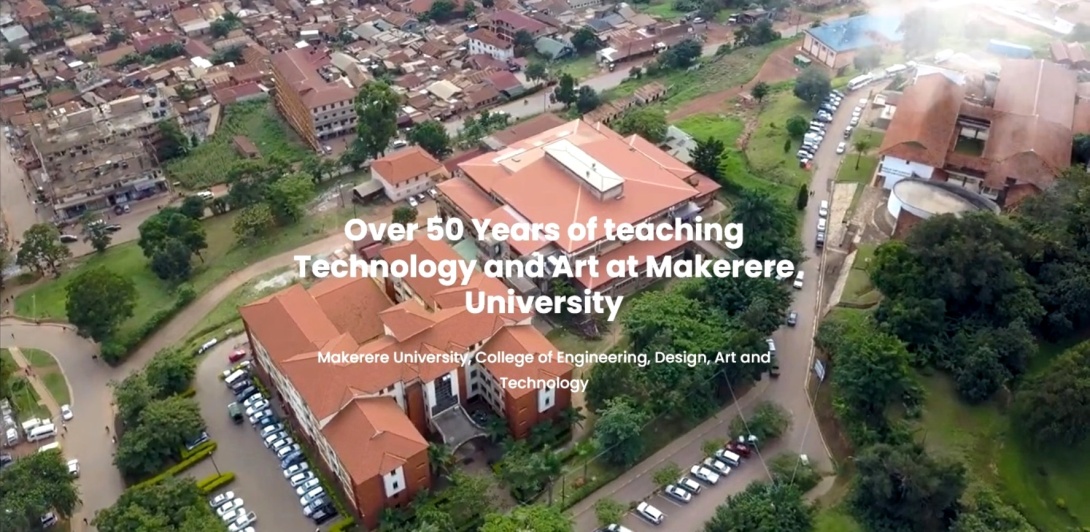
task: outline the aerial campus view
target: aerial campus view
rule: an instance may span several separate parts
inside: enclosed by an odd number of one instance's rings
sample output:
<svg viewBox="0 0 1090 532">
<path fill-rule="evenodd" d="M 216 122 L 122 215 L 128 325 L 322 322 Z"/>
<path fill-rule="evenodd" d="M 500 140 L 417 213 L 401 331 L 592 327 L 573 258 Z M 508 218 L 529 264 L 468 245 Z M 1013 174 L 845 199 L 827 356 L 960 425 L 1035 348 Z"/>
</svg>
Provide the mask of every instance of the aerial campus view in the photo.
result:
<svg viewBox="0 0 1090 532">
<path fill-rule="evenodd" d="M 4 0 L 0 6 L 0 531 L 141 531 L 637 532 L 1072 531 L 1090 528 L 1090 20 L 1090 4 L 1074 0 L 987 2 L 596 0 L 418 0 L 389 2 Z M 593 232 L 596 223 L 625 229 L 625 238 Z"/>
</svg>

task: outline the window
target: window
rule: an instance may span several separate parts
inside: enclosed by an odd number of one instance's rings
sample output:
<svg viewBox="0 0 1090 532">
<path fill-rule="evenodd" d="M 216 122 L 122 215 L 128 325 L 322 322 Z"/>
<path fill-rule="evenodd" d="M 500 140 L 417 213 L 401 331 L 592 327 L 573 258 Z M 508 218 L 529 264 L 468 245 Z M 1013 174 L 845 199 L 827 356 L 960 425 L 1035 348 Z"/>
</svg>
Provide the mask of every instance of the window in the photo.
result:
<svg viewBox="0 0 1090 532">
<path fill-rule="evenodd" d="M 400 488 L 399 483 L 396 481 L 395 480 L 392 484 L 392 488 L 395 490 L 399 490 Z"/>
</svg>

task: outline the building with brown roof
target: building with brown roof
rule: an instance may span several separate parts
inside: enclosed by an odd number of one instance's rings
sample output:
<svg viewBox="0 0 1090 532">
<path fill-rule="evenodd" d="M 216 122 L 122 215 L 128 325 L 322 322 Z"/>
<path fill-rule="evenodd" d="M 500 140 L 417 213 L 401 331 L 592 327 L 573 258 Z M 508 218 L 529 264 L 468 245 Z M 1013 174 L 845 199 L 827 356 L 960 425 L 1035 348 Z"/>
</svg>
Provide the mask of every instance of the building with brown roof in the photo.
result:
<svg viewBox="0 0 1090 532">
<path fill-rule="evenodd" d="M 514 59 L 515 55 L 514 50 L 514 45 L 511 41 L 505 40 L 495 33 L 486 29 L 479 29 L 469 34 L 469 50 L 470 54 L 482 54 L 487 55 L 499 61 L 508 61 Z"/>
<path fill-rule="evenodd" d="M 535 39 L 555 33 L 555 29 L 539 21 L 512 10 L 499 10 L 485 18 L 480 27 L 490 30 L 502 39 L 513 43 L 516 35 L 519 31 L 525 31 Z"/>
<path fill-rule="evenodd" d="M 998 79 L 987 78 L 980 89 L 964 86 L 940 73 L 921 76 L 900 97 L 880 149 L 881 163 L 877 173 L 885 188 L 892 189 L 898 181 L 913 177 L 954 183 L 1005 206 L 1016 204 L 1020 199 L 1050 186 L 1058 172 L 1069 166 L 1075 125 L 1077 80 L 1074 73 L 1060 65 L 1040 60 L 1011 60 L 1003 61 Z"/>
<path fill-rule="evenodd" d="M 49 24 L 52 18 L 51 13 L 46 5 L 40 0 L 21 0 L 13 3 L 15 14 L 15 19 L 23 26 L 27 29 L 30 29 Z"/>
<path fill-rule="evenodd" d="M 395 202 L 425 192 L 437 183 L 447 179 L 449 175 L 444 166 L 427 152 L 418 146 L 409 146 L 375 160 L 371 166 L 372 178 L 382 184 L 386 197 Z"/>
<path fill-rule="evenodd" d="M 486 434 L 468 417 L 465 407 L 471 401 L 480 401 L 501 416 L 516 439 L 526 437 L 534 425 L 556 417 L 571 405 L 571 390 L 546 387 L 515 388 L 504 379 L 571 378 L 572 365 L 538 360 L 536 356 L 557 350 L 531 323 L 532 314 L 471 314 L 465 307 L 467 293 L 506 294 L 504 284 L 477 272 L 467 286 L 444 287 L 434 278 L 367 277 L 324 280 L 307 289 L 297 285 L 239 309 L 253 349 L 256 372 L 284 405 L 288 420 L 321 459 L 317 465 L 341 486 L 369 529 L 374 528 L 383 509 L 408 504 L 418 492 L 431 487 L 426 435 L 434 435 L 453 449 Z M 388 246 L 380 252 L 381 259 L 462 260 L 447 243 L 421 239 Z M 534 353 L 536 361 L 520 366 L 477 358 L 415 362 L 393 361 L 396 353 L 463 354 L 474 353 Z M 390 363 L 336 363 L 320 358 L 330 351 L 390 356 Z"/>
<path fill-rule="evenodd" d="M 353 103 L 357 91 L 332 63 L 330 55 L 327 50 L 311 47 L 293 49 L 273 55 L 270 60 L 273 71 L 277 107 L 291 126 L 316 150 L 322 150 L 322 141 L 354 133 L 357 121 Z"/>
<path fill-rule="evenodd" d="M 1090 69 L 1090 56 L 1088 56 L 1084 46 L 1078 42 L 1074 42 L 1068 43 L 1061 40 L 1054 40 L 1050 45 L 1050 53 L 1053 61 L 1068 67 L 1082 70 L 1086 69 Z"/>
<path fill-rule="evenodd" d="M 490 219 L 495 223 L 525 222 L 558 225 L 561 238 L 555 241 L 533 240 L 509 240 L 497 243 L 477 234 L 479 252 L 484 259 L 527 257 L 536 252 L 548 256 L 582 256 L 637 257 L 641 268 L 648 257 L 681 256 L 689 244 L 680 241 L 623 243 L 604 240 L 603 233 L 594 239 L 573 239 L 567 234 L 570 224 L 586 223 L 595 217 L 600 224 L 607 218 L 619 223 L 659 222 L 673 224 L 675 220 L 693 220 L 713 199 L 720 186 L 637 135 L 623 137 L 602 124 L 574 120 L 513 143 L 496 152 L 485 154 L 460 164 L 454 178 L 438 185 L 440 216 L 461 218 L 465 226 L 472 229 L 472 220 Z M 578 286 L 606 293 L 628 293 L 646 284 L 647 277 L 615 278 L 601 276 L 576 279 Z M 507 278 L 507 283 L 523 294 L 540 288 L 532 280 Z"/>
</svg>

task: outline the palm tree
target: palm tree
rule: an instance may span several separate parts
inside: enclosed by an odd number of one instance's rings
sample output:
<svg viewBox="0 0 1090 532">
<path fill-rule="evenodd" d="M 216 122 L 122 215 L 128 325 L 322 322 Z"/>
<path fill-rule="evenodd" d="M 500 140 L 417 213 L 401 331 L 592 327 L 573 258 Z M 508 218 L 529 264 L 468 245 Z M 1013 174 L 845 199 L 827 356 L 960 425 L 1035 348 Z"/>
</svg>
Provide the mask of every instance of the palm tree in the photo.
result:
<svg viewBox="0 0 1090 532">
<path fill-rule="evenodd" d="M 857 158 L 855 166 L 855 170 L 858 170 L 860 165 L 861 155 L 866 152 L 871 148 L 871 143 L 869 139 L 865 138 L 859 138 L 853 142 L 853 149 L 857 156 Z"/>
<path fill-rule="evenodd" d="M 581 426 L 582 421 L 586 420 L 586 416 L 582 412 L 582 407 L 569 407 L 560 412 L 559 419 L 561 426 L 568 427 L 569 429 L 576 426 Z"/>
<path fill-rule="evenodd" d="M 438 475 L 448 470 L 454 461 L 454 457 L 450 450 L 446 445 L 438 443 L 430 443 L 428 449 L 429 463 L 434 474 Z"/>
</svg>

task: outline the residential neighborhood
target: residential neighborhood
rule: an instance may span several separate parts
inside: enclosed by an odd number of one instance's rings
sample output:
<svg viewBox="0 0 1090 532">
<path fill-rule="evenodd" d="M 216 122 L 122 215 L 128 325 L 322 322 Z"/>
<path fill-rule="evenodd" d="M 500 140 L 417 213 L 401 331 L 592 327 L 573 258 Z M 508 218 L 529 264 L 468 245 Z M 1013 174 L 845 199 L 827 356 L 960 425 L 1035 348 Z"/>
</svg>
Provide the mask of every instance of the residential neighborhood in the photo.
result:
<svg viewBox="0 0 1090 532">
<path fill-rule="evenodd" d="M 642 532 L 656 530 L 843 532 L 874 530 L 1066 530 L 1090 527 L 1090 391 L 1090 209 L 1090 5 L 1074 1 L 945 4 L 875 0 L 779 2 L 528 0 L 267 1 L 29 0 L 0 3 L 0 493 L 1 529 L 124 532 L 149 530 Z M 643 228 L 651 237 L 630 238 L 579 230 L 601 222 Z M 740 230 L 736 239 L 670 238 L 669 230 Z M 558 303 L 583 297 L 613 301 L 606 312 Z M 300 265 L 366 264 L 345 277 Z M 465 274 L 452 284 L 419 265 L 441 265 Z M 625 269 L 564 268 L 586 263 L 625 264 Z"/>
</svg>

